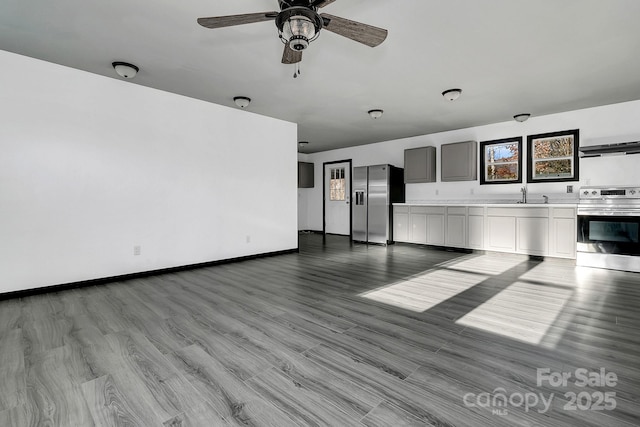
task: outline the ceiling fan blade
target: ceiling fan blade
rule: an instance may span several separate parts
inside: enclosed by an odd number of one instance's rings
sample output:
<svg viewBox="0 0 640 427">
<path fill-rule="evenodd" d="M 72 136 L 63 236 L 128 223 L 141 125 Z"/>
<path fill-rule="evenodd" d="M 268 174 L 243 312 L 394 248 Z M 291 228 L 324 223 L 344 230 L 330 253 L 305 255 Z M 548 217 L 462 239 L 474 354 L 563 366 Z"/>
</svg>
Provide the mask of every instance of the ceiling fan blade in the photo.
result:
<svg viewBox="0 0 640 427">
<path fill-rule="evenodd" d="M 261 13 L 255 13 L 234 15 L 215 17 L 208 17 L 198 18 L 197 21 L 201 26 L 212 29 L 224 27 L 240 25 L 272 20 L 276 18 L 279 12 L 263 12 Z"/>
<path fill-rule="evenodd" d="M 311 5 L 316 7 L 321 8 L 326 6 L 336 1 L 337 0 L 315 0 Z"/>
<path fill-rule="evenodd" d="M 371 47 L 375 47 L 381 44 L 387 37 L 387 30 L 362 23 L 324 13 L 320 14 L 324 22 L 324 29 L 366 45 Z"/>
<path fill-rule="evenodd" d="M 282 63 L 285 64 L 294 64 L 300 62 L 302 59 L 302 51 L 295 51 L 291 49 L 288 42 L 287 43 L 284 48 L 282 59 Z"/>
</svg>

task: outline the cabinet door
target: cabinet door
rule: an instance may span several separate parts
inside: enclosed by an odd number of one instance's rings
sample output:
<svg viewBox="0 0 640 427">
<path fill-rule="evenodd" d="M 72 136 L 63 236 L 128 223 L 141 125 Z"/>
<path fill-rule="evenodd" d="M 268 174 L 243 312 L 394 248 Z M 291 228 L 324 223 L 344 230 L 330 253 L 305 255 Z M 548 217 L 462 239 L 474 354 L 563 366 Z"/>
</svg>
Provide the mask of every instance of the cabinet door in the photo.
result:
<svg viewBox="0 0 640 427">
<path fill-rule="evenodd" d="M 554 217 L 552 220 L 551 229 L 550 256 L 574 259 L 576 258 L 576 217 L 566 218 L 560 218 Z"/>
<path fill-rule="evenodd" d="M 468 247 L 475 249 L 484 249 L 484 215 L 469 215 L 468 220 Z"/>
<path fill-rule="evenodd" d="M 428 214 L 427 217 L 427 236 L 426 243 L 432 245 L 444 245 L 445 225 L 445 218 L 444 214 Z"/>
<path fill-rule="evenodd" d="M 446 246 L 458 247 L 461 248 L 466 246 L 466 215 L 451 214 L 447 214 L 446 223 L 447 228 L 446 237 Z"/>
<path fill-rule="evenodd" d="M 532 255 L 548 255 L 548 250 L 549 221 L 548 218 L 533 218 L 521 217 L 517 219 L 517 252 Z"/>
<path fill-rule="evenodd" d="M 514 252 L 516 248 L 516 218 L 512 216 L 489 216 L 487 219 L 487 249 L 504 252 Z"/>
<path fill-rule="evenodd" d="M 456 181 L 472 181 L 477 179 L 477 141 L 467 141 L 465 142 L 446 144 L 441 145 L 441 181 L 445 182 Z"/>
<path fill-rule="evenodd" d="M 411 213 L 409 218 L 410 224 L 410 235 L 409 237 L 411 242 L 416 243 L 427 244 L 427 215 L 422 213 Z"/>
<path fill-rule="evenodd" d="M 401 242 L 409 242 L 408 230 L 409 232 L 409 214 L 405 212 L 400 212 L 394 209 L 394 213 L 393 224 L 394 227 L 393 232 L 393 240 Z"/>
<path fill-rule="evenodd" d="M 413 183 L 436 182 L 436 151 L 435 147 L 422 147 L 418 148 L 404 150 L 404 183 Z"/>
</svg>

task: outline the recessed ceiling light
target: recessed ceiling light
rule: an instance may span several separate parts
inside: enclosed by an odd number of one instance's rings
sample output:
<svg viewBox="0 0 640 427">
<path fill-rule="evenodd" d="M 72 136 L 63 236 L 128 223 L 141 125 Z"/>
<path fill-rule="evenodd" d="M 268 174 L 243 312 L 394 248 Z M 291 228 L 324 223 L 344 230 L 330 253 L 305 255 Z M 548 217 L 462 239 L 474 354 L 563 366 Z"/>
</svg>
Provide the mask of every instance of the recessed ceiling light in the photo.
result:
<svg viewBox="0 0 640 427">
<path fill-rule="evenodd" d="M 310 143 L 307 141 L 301 141 L 298 143 L 300 147 L 302 147 L 307 145 Z"/>
<path fill-rule="evenodd" d="M 368 113 L 369 114 L 371 118 L 376 119 L 380 118 L 383 114 L 383 110 L 379 109 L 371 109 L 373 110 L 369 110 Z"/>
<path fill-rule="evenodd" d="M 527 120 L 532 115 L 528 113 L 521 113 L 513 116 L 514 120 L 515 120 L 518 122 L 523 122 Z"/>
<path fill-rule="evenodd" d="M 450 101 L 453 101 L 459 98 L 463 90 L 455 88 L 457 89 L 450 89 L 443 92 L 442 91 L 442 96 L 446 99 Z"/>
<path fill-rule="evenodd" d="M 112 65 L 118 75 L 124 78 L 131 79 L 136 75 L 139 70 L 138 66 L 125 62 L 117 61 L 112 63 Z"/>
<path fill-rule="evenodd" d="M 251 99 L 247 97 L 243 96 L 236 96 L 238 97 L 234 97 L 233 99 L 236 105 L 241 108 L 245 108 L 248 107 L 251 101 Z"/>
</svg>

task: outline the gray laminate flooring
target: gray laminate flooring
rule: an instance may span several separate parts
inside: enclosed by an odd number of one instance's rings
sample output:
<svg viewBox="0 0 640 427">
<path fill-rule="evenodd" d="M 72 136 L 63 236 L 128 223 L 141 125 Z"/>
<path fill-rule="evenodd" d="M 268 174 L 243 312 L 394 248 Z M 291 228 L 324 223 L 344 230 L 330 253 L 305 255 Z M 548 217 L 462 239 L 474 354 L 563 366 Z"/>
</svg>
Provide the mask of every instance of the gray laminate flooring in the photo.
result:
<svg viewBox="0 0 640 427">
<path fill-rule="evenodd" d="M 640 424 L 640 274 L 575 267 L 571 261 L 553 260 L 540 261 L 517 255 L 457 253 L 404 244 L 385 247 L 350 243 L 347 237 L 300 235 L 300 252 L 84 288 L 0 301 L 0 426 L 302 426 L 313 425 L 340 426 L 631 426 Z"/>
</svg>

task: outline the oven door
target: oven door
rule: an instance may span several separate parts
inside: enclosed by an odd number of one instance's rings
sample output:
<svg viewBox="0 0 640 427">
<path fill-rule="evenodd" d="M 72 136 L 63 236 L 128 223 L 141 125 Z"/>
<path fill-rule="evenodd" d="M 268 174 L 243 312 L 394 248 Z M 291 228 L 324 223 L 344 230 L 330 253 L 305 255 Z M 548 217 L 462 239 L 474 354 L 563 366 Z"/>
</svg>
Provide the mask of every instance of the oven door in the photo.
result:
<svg viewBox="0 0 640 427">
<path fill-rule="evenodd" d="M 640 211 L 637 216 L 623 215 L 620 216 L 607 214 L 601 215 L 591 212 L 587 214 L 578 212 L 577 221 L 577 252 L 592 253 L 625 255 L 636 256 L 640 255 Z"/>
</svg>

